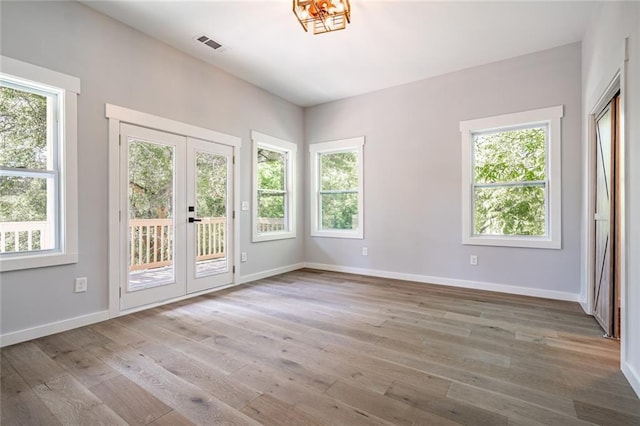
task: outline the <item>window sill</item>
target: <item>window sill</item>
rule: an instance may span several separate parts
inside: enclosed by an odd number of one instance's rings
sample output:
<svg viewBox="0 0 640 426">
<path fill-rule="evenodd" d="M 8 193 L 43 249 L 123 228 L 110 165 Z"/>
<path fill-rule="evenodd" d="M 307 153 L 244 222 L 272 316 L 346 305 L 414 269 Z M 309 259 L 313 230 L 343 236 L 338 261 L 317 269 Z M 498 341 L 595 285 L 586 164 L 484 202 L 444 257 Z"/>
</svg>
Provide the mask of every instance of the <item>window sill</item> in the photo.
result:
<svg viewBox="0 0 640 426">
<path fill-rule="evenodd" d="M 463 238 L 463 245 L 470 245 L 497 246 L 503 247 L 526 248 L 551 249 L 561 249 L 561 241 L 557 241 L 547 238 L 541 237 L 537 238 L 533 237 L 515 237 L 493 236 L 475 236 Z"/>
<path fill-rule="evenodd" d="M 48 253 L 46 254 L 20 255 L 16 256 L 9 255 L 9 256 L 0 260 L 0 272 L 14 271 L 46 267 L 61 265 L 78 263 L 78 253 Z"/>
<path fill-rule="evenodd" d="M 316 230 L 311 232 L 311 236 L 314 237 L 342 238 L 345 239 L 364 239 L 363 232 L 362 230 L 351 231 L 351 230 L 347 231 L 333 230 Z"/>
<path fill-rule="evenodd" d="M 254 234 L 252 238 L 252 242 L 258 242 L 271 241 L 296 238 L 296 232 L 292 231 L 293 232 L 274 232 L 258 234 Z"/>
</svg>

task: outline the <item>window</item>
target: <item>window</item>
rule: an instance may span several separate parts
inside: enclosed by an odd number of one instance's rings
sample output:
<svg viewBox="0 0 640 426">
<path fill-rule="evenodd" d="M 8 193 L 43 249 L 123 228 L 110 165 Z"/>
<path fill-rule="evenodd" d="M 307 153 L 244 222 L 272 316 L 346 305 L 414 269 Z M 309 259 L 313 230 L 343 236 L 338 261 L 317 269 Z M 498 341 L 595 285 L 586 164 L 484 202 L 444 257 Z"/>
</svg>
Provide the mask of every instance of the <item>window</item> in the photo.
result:
<svg viewBox="0 0 640 426">
<path fill-rule="evenodd" d="M 295 211 L 295 164 L 297 149 L 295 144 L 254 131 L 252 131 L 253 149 L 254 186 L 253 197 L 253 242 L 290 238 L 294 238 L 296 234 Z"/>
<path fill-rule="evenodd" d="M 312 187 L 311 208 L 311 236 L 363 239 L 363 158 L 364 136 L 350 139 L 314 144 L 310 146 L 310 178 Z"/>
<path fill-rule="evenodd" d="M 0 270 L 5 271 L 47 266 L 77 262 L 77 238 L 76 153 L 77 95 L 80 90 L 80 81 L 76 78 L 2 56 L 2 71 L 0 78 Z"/>
<path fill-rule="evenodd" d="M 461 122 L 463 160 L 462 164 L 463 224 L 463 244 L 545 248 L 561 249 L 561 119 L 563 115 L 563 106 L 548 108 Z"/>
</svg>

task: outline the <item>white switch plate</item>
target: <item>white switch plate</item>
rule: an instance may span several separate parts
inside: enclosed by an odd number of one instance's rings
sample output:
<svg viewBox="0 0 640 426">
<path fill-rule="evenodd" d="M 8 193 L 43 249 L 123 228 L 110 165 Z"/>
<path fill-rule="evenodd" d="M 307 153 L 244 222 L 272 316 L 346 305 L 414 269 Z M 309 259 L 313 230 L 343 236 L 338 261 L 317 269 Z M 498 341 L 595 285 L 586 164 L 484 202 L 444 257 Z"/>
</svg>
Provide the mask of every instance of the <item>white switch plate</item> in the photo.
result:
<svg viewBox="0 0 640 426">
<path fill-rule="evenodd" d="M 87 290 L 88 284 L 88 280 L 85 276 L 81 278 L 76 278 L 75 281 L 75 292 L 77 293 L 82 292 L 86 292 Z"/>
<path fill-rule="evenodd" d="M 362 255 L 364 256 L 368 256 L 368 249 L 367 247 L 363 247 L 362 250 Z"/>
<path fill-rule="evenodd" d="M 247 260 L 247 254 L 246 252 L 242 252 L 241 255 L 241 262 L 246 262 Z"/>
<path fill-rule="evenodd" d="M 476 255 L 471 255 L 470 258 L 470 264 L 476 266 L 478 265 L 478 256 Z"/>
<path fill-rule="evenodd" d="M 248 211 L 249 209 L 249 202 L 247 201 L 242 201 L 241 206 L 241 210 L 244 211 Z"/>
</svg>

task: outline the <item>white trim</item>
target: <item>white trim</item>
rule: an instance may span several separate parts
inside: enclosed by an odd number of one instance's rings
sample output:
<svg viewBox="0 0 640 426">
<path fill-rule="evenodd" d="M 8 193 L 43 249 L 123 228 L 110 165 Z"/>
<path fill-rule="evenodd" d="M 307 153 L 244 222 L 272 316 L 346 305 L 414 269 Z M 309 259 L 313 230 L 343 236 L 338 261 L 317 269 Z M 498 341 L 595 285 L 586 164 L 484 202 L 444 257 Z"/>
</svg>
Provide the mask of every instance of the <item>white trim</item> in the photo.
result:
<svg viewBox="0 0 640 426">
<path fill-rule="evenodd" d="M 628 362 L 622 362 L 621 369 L 624 375 L 625 376 L 638 397 L 640 398 L 640 375 Z"/>
<path fill-rule="evenodd" d="M 349 267 L 344 266 L 305 262 L 305 268 L 348 273 L 385 278 L 447 286 L 496 292 L 566 301 L 578 302 L 580 295 L 576 293 L 564 292 L 504 284 L 465 280 L 405 273 Z"/>
<path fill-rule="evenodd" d="M 562 199 L 561 194 L 561 168 L 562 136 L 561 119 L 564 115 L 564 107 L 560 105 L 551 107 L 464 121 L 460 121 L 460 126 L 462 149 L 462 244 L 515 247 L 555 249 L 562 249 L 561 236 L 562 217 L 561 212 Z M 474 235 L 472 222 L 473 218 L 473 179 L 471 171 L 473 166 L 472 137 L 473 133 L 487 132 L 517 128 L 524 125 L 548 123 L 547 162 L 547 173 L 546 180 L 548 227 L 546 237 L 538 237 L 491 235 Z"/>
<path fill-rule="evenodd" d="M 43 84 L 59 88 L 79 94 L 81 90 L 81 83 L 79 78 L 65 74 L 42 67 L 21 61 L 8 57 L 0 55 L 0 72 L 18 77 L 21 80 L 28 80 L 38 87 Z"/>
<path fill-rule="evenodd" d="M 4 334 L 0 338 L 0 347 L 3 347 L 54 334 L 93 324 L 109 319 L 109 311 L 100 311 L 97 312 L 55 322 Z"/>
<path fill-rule="evenodd" d="M 276 268 L 261 272 L 247 275 L 240 277 L 238 284 L 243 284 L 270 277 L 301 269 L 305 267 L 305 263 L 300 263 L 294 264 L 277 268 Z"/>
<path fill-rule="evenodd" d="M 326 142 L 316 143 L 309 145 L 309 183 L 311 191 L 310 200 L 310 236 L 315 237 L 346 238 L 355 239 L 364 239 L 364 154 L 365 136 Z M 358 174 L 359 178 L 358 187 L 358 228 L 354 230 L 325 230 L 319 228 L 319 213 L 318 209 L 319 187 L 319 166 L 318 162 L 319 158 L 318 154 L 329 153 L 347 152 L 348 151 L 355 151 L 358 156 Z"/>
<path fill-rule="evenodd" d="M 77 150 L 78 116 L 77 99 L 80 92 L 80 79 L 48 69 L 0 55 L 0 66 L 3 78 L 17 83 L 42 89 L 57 94 L 62 106 L 58 112 L 58 146 L 60 181 L 60 192 L 56 201 L 59 205 L 58 212 L 59 216 L 58 250 L 52 251 L 44 251 L 25 255 L 19 254 L 3 257 L 0 262 L 0 272 L 53 266 L 58 265 L 78 263 L 78 159 Z"/>
<path fill-rule="evenodd" d="M 296 165 L 297 159 L 297 145 L 293 143 L 252 130 L 251 137 L 253 143 L 252 150 L 252 204 L 251 213 L 252 221 L 251 225 L 252 229 L 252 242 L 258 242 L 294 238 L 296 237 L 296 205 L 297 169 Z M 258 164 L 257 152 L 259 147 L 261 147 L 278 152 L 282 152 L 286 154 L 285 189 L 287 196 L 286 215 L 288 231 L 276 231 L 264 233 L 258 233 L 257 227 L 258 219 L 258 183 L 257 162 Z"/>
<path fill-rule="evenodd" d="M 629 252 L 628 248 L 631 238 L 627 238 L 628 234 L 627 224 L 631 219 L 630 208 L 626 201 L 627 195 L 630 191 L 631 183 L 627 176 L 628 159 L 632 157 L 628 153 L 631 144 L 627 144 L 626 135 L 630 134 L 629 125 L 632 119 L 626 120 L 629 51 L 629 37 L 625 37 L 623 47 L 624 55 L 621 67 L 620 86 L 620 138 L 618 142 L 618 146 L 620 157 L 618 172 L 618 176 L 622 176 L 624 180 L 620 186 L 619 205 L 621 213 L 618 234 L 621 240 L 619 246 L 621 251 L 619 255 L 620 263 L 620 281 L 621 299 L 620 303 L 621 343 L 621 364 L 625 373 L 636 394 L 640 397 L 640 374 L 627 362 L 633 356 L 629 353 L 629 347 L 627 343 L 628 324 L 630 307 L 634 302 L 627 298 L 629 282 L 628 277 L 627 256 Z M 640 31 L 635 32 L 640 38 Z"/>
<path fill-rule="evenodd" d="M 173 133 L 180 135 L 219 143 L 236 147 L 240 147 L 242 143 L 241 138 L 223 133 L 189 124 L 166 118 L 110 104 L 106 104 L 105 111 L 106 117 L 110 119 L 117 119 L 123 122 L 162 131 Z"/>
<path fill-rule="evenodd" d="M 120 121 L 116 119 L 108 119 L 108 236 L 108 278 L 109 285 L 108 292 L 108 308 L 111 317 L 118 316 L 120 311 L 119 293 L 120 273 L 121 269 L 120 264 L 120 198 L 120 149 L 119 145 L 120 137 Z"/>
</svg>

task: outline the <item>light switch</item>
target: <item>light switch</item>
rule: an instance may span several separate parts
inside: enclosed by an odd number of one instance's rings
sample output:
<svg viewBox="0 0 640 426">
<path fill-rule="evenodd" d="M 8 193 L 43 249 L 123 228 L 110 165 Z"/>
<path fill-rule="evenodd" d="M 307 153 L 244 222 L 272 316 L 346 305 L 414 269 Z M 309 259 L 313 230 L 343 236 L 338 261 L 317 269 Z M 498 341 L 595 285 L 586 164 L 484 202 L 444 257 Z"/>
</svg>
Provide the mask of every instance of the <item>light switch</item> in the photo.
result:
<svg viewBox="0 0 640 426">
<path fill-rule="evenodd" d="M 247 201 L 242 201 L 241 206 L 241 210 L 244 211 L 248 211 L 249 209 L 249 202 Z"/>
</svg>

